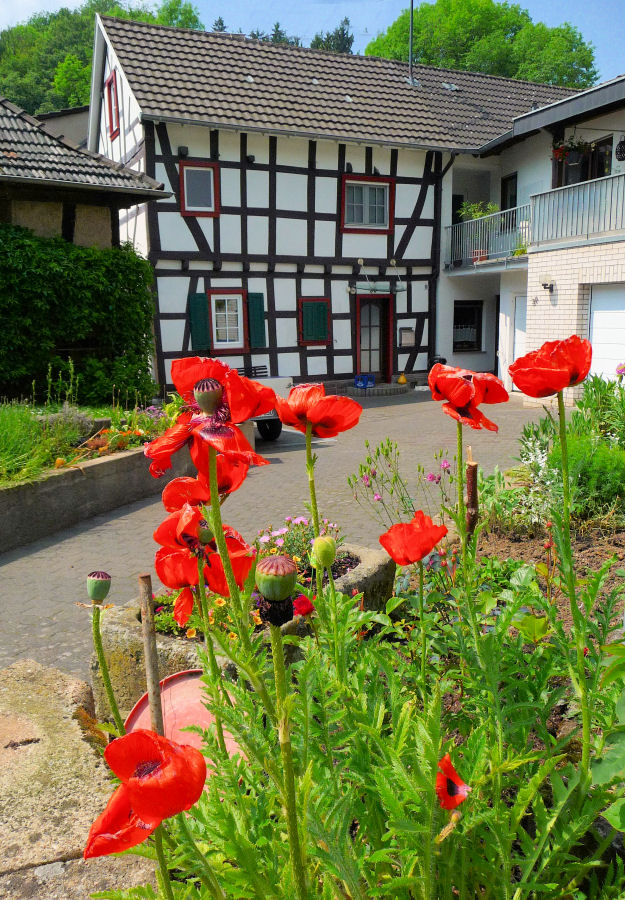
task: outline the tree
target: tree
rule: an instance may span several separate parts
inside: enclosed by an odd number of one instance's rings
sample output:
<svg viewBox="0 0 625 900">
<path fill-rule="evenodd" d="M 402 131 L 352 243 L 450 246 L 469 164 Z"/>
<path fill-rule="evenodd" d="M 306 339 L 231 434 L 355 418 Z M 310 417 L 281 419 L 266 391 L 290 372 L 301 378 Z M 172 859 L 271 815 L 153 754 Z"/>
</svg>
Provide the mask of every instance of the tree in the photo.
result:
<svg viewBox="0 0 625 900">
<path fill-rule="evenodd" d="M 436 0 L 432 3 L 422 3 L 414 10 L 413 43 L 413 61 L 419 64 L 458 69 L 555 84 L 573 88 L 584 88 L 593 85 L 597 78 L 592 44 L 585 42 L 579 30 L 568 23 L 555 27 L 533 22 L 528 12 L 517 5 L 493 0 Z M 393 24 L 366 47 L 365 54 L 408 61 L 409 12 L 405 9 Z"/>
<path fill-rule="evenodd" d="M 227 28 L 223 18 L 220 16 L 213 22 L 212 29 L 213 32 L 224 33 L 227 31 Z"/>
<path fill-rule="evenodd" d="M 289 36 L 282 27 L 279 22 L 275 22 L 272 30 L 269 34 L 259 29 L 255 29 L 250 32 L 250 37 L 259 41 L 277 44 L 285 44 L 293 46 L 302 46 L 301 38 L 294 36 Z"/>
<path fill-rule="evenodd" d="M 311 41 L 310 47 L 314 49 L 319 49 L 337 53 L 351 53 L 354 40 L 354 36 L 350 29 L 350 20 L 346 16 L 337 27 L 331 32 L 318 32 Z"/>
<path fill-rule="evenodd" d="M 204 31 L 204 26 L 199 17 L 199 13 L 196 7 L 188 0 L 164 0 L 156 11 L 156 23 L 177 27 L 190 29 Z"/>
<path fill-rule="evenodd" d="M 90 97 L 90 79 L 91 68 L 90 64 L 84 64 L 72 53 L 68 53 L 63 61 L 56 68 L 53 84 L 54 91 L 63 101 L 65 107 L 88 104 Z"/>
</svg>

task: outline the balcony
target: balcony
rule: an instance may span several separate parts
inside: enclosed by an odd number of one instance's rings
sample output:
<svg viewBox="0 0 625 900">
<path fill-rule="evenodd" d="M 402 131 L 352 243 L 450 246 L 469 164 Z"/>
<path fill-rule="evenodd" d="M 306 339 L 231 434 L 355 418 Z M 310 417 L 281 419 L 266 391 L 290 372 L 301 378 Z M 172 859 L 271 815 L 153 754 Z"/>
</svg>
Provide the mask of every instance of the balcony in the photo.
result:
<svg viewBox="0 0 625 900">
<path fill-rule="evenodd" d="M 483 267 L 492 270 L 498 262 L 505 267 L 521 260 L 527 251 L 574 246 L 589 242 L 599 242 L 619 238 L 625 240 L 625 174 L 619 174 L 560 188 L 534 195 L 528 204 L 463 223 L 446 227 L 444 262 L 447 270 L 460 269 L 475 271 Z"/>
<path fill-rule="evenodd" d="M 446 227 L 446 238 L 444 259 L 446 268 L 457 268 L 476 267 L 488 262 L 505 260 L 526 256 L 530 235 L 530 203 L 518 207 Z"/>
</svg>

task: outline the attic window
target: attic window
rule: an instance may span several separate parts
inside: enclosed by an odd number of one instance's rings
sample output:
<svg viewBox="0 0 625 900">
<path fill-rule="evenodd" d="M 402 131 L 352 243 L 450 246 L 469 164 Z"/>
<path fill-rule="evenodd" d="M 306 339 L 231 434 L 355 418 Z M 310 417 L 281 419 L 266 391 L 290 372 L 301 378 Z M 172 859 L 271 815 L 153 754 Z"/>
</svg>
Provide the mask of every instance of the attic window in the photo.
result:
<svg viewBox="0 0 625 900">
<path fill-rule="evenodd" d="M 118 136 L 120 131 L 118 93 L 116 72 L 114 69 L 105 82 L 105 92 L 107 101 L 109 136 L 112 141 Z"/>
<path fill-rule="evenodd" d="M 215 217 L 219 215 L 219 183 L 218 164 L 210 162 L 194 162 L 180 161 L 180 211 L 182 216 L 200 216 Z"/>
<path fill-rule="evenodd" d="M 443 88 L 444 88 L 450 91 L 456 91 L 460 89 L 455 85 L 456 84 L 444 82 L 442 84 Z"/>
</svg>

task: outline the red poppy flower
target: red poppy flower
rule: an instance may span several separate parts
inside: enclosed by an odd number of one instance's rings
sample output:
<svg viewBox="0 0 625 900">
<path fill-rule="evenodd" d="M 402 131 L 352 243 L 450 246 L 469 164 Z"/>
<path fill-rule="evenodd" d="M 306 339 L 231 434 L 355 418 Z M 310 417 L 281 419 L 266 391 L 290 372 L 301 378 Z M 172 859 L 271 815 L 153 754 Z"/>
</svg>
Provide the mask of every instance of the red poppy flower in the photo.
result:
<svg viewBox="0 0 625 900">
<path fill-rule="evenodd" d="M 276 397 L 276 410 L 281 421 L 305 434 L 308 422 L 312 424 L 312 434 L 321 438 L 335 437 L 338 433 L 351 429 L 358 423 L 363 407 L 351 398 L 333 395 L 325 396 L 325 387 L 321 384 L 303 384 L 292 388 L 287 399 Z"/>
<path fill-rule="evenodd" d="M 421 560 L 431 552 L 434 547 L 447 533 L 448 529 L 444 525 L 438 526 L 434 524 L 429 516 L 419 510 L 415 514 L 411 522 L 394 524 L 387 532 L 380 536 L 379 541 L 385 550 L 398 565 L 405 566 Z"/>
<path fill-rule="evenodd" d="M 85 859 L 107 855 L 124 851 L 141 843 L 153 832 L 159 823 L 147 824 L 136 814 L 131 805 L 127 787 L 121 784 L 113 794 L 104 810 L 91 826 L 83 854 Z"/>
<path fill-rule="evenodd" d="M 192 440 L 190 446 L 190 453 L 192 460 L 198 471 L 208 479 L 209 475 L 209 446 L 232 462 L 241 462 L 249 466 L 258 466 L 270 464 L 268 460 L 256 453 L 239 428 L 229 423 L 213 423 L 209 421 L 202 421 L 192 429 Z"/>
<path fill-rule="evenodd" d="M 166 510 L 170 512 L 180 509 L 186 502 L 192 506 L 210 503 L 210 490 L 208 478 L 200 473 L 197 478 L 185 477 L 176 478 L 167 484 L 162 493 L 162 499 Z M 219 454 L 217 458 L 217 476 L 219 495 L 223 496 L 233 492 L 239 488 L 247 476 L 250 466 L 245 462 Z"/>
<path fill-rule="evenodd" d="M 543 398 L 557 393 L 565 388 L 578 384 L 585 379 L 589 372 L 592 358 L 592 347 L 589 341 L 574 335 L 564 340 L 547 342 L 537 350 L 515 360 L 509 368 L 509 372 L 515 385 L 526 395 L 537 398 Z"/>
<path fill-rule="evenodd" d="M 217 382 L 223 387 L 223 395 L 221 401 L 221 419 L 235 423 L 240 423 L 254 416 L 261 415 L 273 409 L 275 404 L 275 395 L 272 389 L 260 383 L 239 375 L 235 370 L 218 360 L 201 357 L 192 357 L 174 360 L 171 366 L 171 378 L 178 392 L 192 409 L 198 408 L 194 393 L 197 383 L 208 380 Z"/>
<path fill-rule="evenodd" d="M 294 615 L 308 616 L 315 612 L 315 607 L 311 601 L 305 595 L 301 594 L 293 600 L 293 609 Z"/>
<path fill-rule="evenodd" d="M 163 546 L 155 554 L 155 567 L 158 577 L 167 587 L 184 589 L 174 604 L 174 617 L 181 627 L 185 626 L 193 608 L 193 596 L 189 588 L 198 585 L 198 557 L 204 561 L 203 573 L 206 583 L 212 591 L 225 597 L 230 595 L 222 563 L 214 539 L 207 542 L 200 540 L 200 529 L 205 529 L 206 525 L 198 508 L 185 504 L 181 509 L 171 513 L 154 532 L 154 539 Z M 242 588 L 253 565 L 255 552 L 236 531 L 224 524 L 223 528 L 228 553 L 237 585 Z"/>
<path fill-rule="evenodd" d="M 137 729 L 115 740 L 105 748 L 104 755 L 109 766 L 127 789 L 128 798 L 133 811 L 141 820 L 149 825 L 158 825 L 164 819 L 191 808 L 200 797 L 206 780 L 206 763 L 200 751 L 193 747 L 176 743 L 149 730 Z"/>
<path fill-rule="evenodd" d="M 489 373 L 480 373 L 456 367 L 448 366 L 438 363 L 431 368 L 428 377 L 428 383 L 434 400 L 446 400 L 442 408 L 445 413 L 463 424 L 468 425 L 476 430 L 483 428 L 494 431 L 498 430 L 497 425 L 487 418 L 478 408 L 481 403 L 493 404 L 507 401 L 509 396 L 500 379 Z"/>
<path fill-rule="evenodd" d="M 161 477 L 171 466 L 171 456 L 191 441 L 192 428 L 190 424 L 192 417 L 191 412 L 185 412 L 179 416 L 175 425 L 171 427 L 162 435 L 150 442 L 144 443 L 144 455 L 152 461 L 149 467 L 150 473 L 155 477 Z"/>
<path fill-rule="evenodd" d="M 448 753 L 437 763 L 441 771 L 436 774 L 436 792 L 441 808 L 448 810 L 452 810 L 458 806 L 464 801 L 471 790 L 470 786 L 464 783 L 456 771 Z"/>
</svg>

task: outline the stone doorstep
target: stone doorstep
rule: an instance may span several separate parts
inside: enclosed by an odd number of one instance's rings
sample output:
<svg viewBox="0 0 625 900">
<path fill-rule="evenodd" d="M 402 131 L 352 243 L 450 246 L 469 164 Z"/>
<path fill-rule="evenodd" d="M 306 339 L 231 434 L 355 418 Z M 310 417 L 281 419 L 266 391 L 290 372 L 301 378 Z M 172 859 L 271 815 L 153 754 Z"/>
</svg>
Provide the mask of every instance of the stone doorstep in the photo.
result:
<svg viewBox="0 0 625 900">
<path fill-rule="evenodd" d="M 149 861 L 133 857 L 82 860 L 82 853 L 90 825 L 105 806 L 114 788 L 96 742 L 103 737 L 95 726 L 93 696 L 87 684 L 58 670 L 44 667 L 32 660 L 22 660 L 0 671 L 0 897 L 12 900 L 86 900 L 94 890 L 122 888 L 144 883 L 152 878 L 154 865 Z"/>
</svg>

